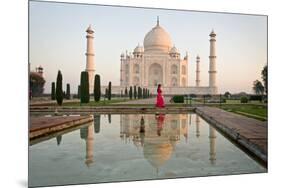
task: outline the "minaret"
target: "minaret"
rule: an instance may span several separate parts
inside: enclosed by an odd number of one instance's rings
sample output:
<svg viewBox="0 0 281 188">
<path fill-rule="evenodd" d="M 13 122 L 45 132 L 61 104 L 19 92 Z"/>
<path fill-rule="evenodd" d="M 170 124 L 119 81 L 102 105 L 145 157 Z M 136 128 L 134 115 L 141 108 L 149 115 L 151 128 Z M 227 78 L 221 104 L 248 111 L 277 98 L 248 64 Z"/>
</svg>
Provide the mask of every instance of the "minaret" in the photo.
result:
<svg viewBox="0 0 281 188">
<path fill-rule="evenodd" d="M 196 87 L 199 87 L 200 85 L 200 58 L 198 55 L 196 58 Z"/>
<path fill-rule="evenodd" d="M 90 24 L 86 31 L 87 33 L 86 37 L 87 39 L 87 51 L 85 55 L 86 55 L 86 71 L 88 72 L 89 80 L 89 90 L 90 94 L 93 93 L 94 83 L 94 74 L 95 70 L 94 57 L 94 52 L 93 41 L 94 37 L 93 35 L 94 31 L 92 29 Z"/>
<path fill-rule="evenodd" d="M 210 48 L 209 65 L 209 87 L 214 87 L 218 86 L 216 84 L 216 72 L 217 74 L 216 69 L 216 49 L 215 45 L 216 39 L 216 33 L 215 35 L 214 30 L 212 30 L 212 31 L 209 36 L 210 36 Z"/>
<path fill-rule="evenodd" d="M 216 158 L 216 130 L 211 126 L 209 126 L 209 134 L 210 150 L 209 155 L 210 155 L 209 159 L 211 163 L 211 164 L 215 164 Z"/>
</svg>

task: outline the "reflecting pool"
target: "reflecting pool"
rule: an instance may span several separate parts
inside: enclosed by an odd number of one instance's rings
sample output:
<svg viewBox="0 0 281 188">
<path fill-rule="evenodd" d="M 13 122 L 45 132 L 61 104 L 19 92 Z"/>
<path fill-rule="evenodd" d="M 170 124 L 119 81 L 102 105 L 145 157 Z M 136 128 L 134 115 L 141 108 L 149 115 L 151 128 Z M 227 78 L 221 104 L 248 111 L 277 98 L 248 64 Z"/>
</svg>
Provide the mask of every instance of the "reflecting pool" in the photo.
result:
<svg viewBox="0 0 281 188">
<path fill-rule="evenodd" d="M 95 183 L 104 182 L 138 180 L 202 176 L 232 174 L 267 172 L 267 169 L 262 166 L 229 141 L 199 116 L 195 114 L 124 114 L 120 115 L 94 115 L 94 122 L 83 126 L 76 130 L 69 132 L 63 133 L 47 140 L 29 146 L 29 186 L 46 186 L 68 184 Z"/>
</svg>

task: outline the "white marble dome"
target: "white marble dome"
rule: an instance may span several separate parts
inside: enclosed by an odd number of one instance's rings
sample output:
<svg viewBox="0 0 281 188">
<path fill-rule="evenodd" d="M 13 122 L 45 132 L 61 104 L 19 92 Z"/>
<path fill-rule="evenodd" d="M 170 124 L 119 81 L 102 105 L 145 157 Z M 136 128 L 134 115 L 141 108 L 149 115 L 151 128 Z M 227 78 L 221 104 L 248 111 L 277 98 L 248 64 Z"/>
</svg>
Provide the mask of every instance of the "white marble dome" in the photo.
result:
<svg viewBox="0 0 281 188">
<path fill-rule="evenodd" d="M 156 26 L 152 28 L 152 30 L 148 32 L 145 36 L 143 44 L 144 44 L 144 51 L 158 51 L 169 52 L 172 46 L 172 41 L 169 34 L 157 23 L 157 25 Z"/>
</svg>

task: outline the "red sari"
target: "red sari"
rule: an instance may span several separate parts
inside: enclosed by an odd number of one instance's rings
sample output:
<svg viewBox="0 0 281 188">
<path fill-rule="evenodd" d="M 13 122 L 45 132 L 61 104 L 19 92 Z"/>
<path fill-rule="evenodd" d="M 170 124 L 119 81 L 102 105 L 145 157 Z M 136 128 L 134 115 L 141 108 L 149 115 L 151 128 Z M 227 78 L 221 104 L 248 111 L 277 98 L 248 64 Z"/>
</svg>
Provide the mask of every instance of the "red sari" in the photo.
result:
<svg viewBox="0 0 281 188">
<path fill-rule="evenodd" d="M 155 106 L 160 108 L 164 108 L 165 107 L 164 98 L 162 95 L 162 90 L 159 88 L 157 91 L 157 97 Z"/>
</svg>

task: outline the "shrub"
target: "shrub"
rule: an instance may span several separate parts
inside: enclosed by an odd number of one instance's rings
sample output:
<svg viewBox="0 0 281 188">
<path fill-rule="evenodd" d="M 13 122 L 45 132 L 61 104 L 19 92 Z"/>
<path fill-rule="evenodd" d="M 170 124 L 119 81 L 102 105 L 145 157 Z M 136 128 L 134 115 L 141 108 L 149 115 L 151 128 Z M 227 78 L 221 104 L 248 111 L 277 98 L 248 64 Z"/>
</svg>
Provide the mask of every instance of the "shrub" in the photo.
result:
<svg viewBox="0 0 281 188">
<path fill-rule="evenodd" d="M 248 103 L 248 98 L 244 96 L 240 98 L 240 102 L 243 103 Z"/>
<path fill-rule="evenodd" d="M 184 103 L 184 96 L 182 95 L 175 95 L 176 96 L 173 96 L 172 100 L 174 101 L 172 102 L 179 103 Z"/>
<path fill-rule="evenodd" d="M 130 86 L 129 92 L 129 96 L 132 101 L 132 96 L 133 98 L 132 93 L 132 86 Z"/>
<path fill-rule="evenodd" d="M 249 99 L 250 100 L 257 100 L 255 101 L 259 100 L 257 101 L 262 101 L 262 95 L 251 95 Z"/>
<path fill-rule="evenodd" d="M 70 99 L 70 84 L 68 82 L 67 86 L 66 95 L 66 99 Z"/>
<path fill-rule="evenodd" d="M 78 85 L 77 98 L 80 99 L 81 93 L 80 85 Z"/>
<path fill-rule="evenodd" d="M 111 100 L 111 82 L 109 82 L 108 89 L 108 100 Z"/>
<path fill-rule="evenodd" d="M 100 101 L 101 93 L 100 75 L 96 74 L 95 76 L 94 89 L 94 98 L 96 102 Z"/>
<path fill-rule="evenodd" d="M 55 82 L 52 82 L 51 93 L 51 100 L 55 100 L 56 98 L 55 84 Z"/>
<path fill-rule="evenodd" d="M 80 87 L 80 102 L 83 103 L 89 103 L 90 98 L 89 91 L 89 84 L 88 73 L 87 71 L 83 71 L 82 73 L 81 71 Z"/>
<path fill-rule="evenodd" d="M 196 98 L 198 96 L 195 94 L 190 94 L 189 96 L 192 98 Z"/>
<path fill-rule="evenodd" d="M 137 97 L 136 85 L 135 87 L 134 85 L 134 92 L 133 90 L 134 94 L 134 99 L 138 98 Z"/>
<path fill-rule="evenodd" d="M 58 71 L 57 79 L 56 84 L 56 97 L 57 103 L 58 105 L 62 105 L 63 101 L 63 94 L 62 83 L 63 79 L 62 76 L 61 71 Z"/>
<path fill-rule="evenodd" d="M 127 99 L 128 95 L 128 91 L 126 86 L 125 91 L 125 96 Z"/>
<path fill-rule="evenodd" d="M 142 90 L 139 86 L 138 88 L 138 99 L 141 99 L 142 97 Z"/>
</svg>

